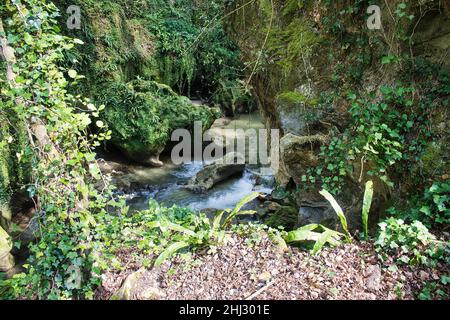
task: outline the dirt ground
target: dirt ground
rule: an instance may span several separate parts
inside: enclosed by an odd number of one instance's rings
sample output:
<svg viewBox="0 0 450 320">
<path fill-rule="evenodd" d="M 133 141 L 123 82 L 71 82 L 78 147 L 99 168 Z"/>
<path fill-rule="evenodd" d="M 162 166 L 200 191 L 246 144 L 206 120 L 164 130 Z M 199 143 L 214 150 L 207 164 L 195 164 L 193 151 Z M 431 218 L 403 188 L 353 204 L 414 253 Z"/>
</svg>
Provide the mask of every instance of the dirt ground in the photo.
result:
<svg viewBox="0 0 450 320">
<path fill-rule="evenodd" d="M 258 243 L 249 243 L 249 240 L 234 234 L 229 243 L 208 252 L 196 253 L 189 259 L 178 257 L 156 269 L 145 270 L 146 276 L 131 285 L 131 290 L 137 291 L 152 285 L 152 292 L 159 293 L 147 299 L 192 300 L 259 300 L 310 300 L 333 299 L 414 299 L 423 286 L 425 281 L 439 281 L 441 275 L 448 274 L 448 266 L 440 265 L 435 269 L 420 267 L 400 267 L 396 272 L 382 268 L 372 246 L 366 243 L 358 243 L 343 245 L 336 248 L 325 248 L 317 256 L 312 256 L 309 252 L 291 247 L 288 252 L 282 252 L 264 234 Z M 112 272 L 104 275 L 102 287 L 97 290 L 97 299 L 108 299 L 122 286 L 126 278 L 141 267 L 136 263 L 130 262 L 126 270 L 117 273 Z M 146 299 L 145 295 L 133 292 L 132 297 Z M 150 278 L 155 280 L 150 284 L 143 283 Z M 123 259 L 129 258 L 129 253 L 124 253 Z M 446 293 L 448 298 L 449 291 L 447 286 Z"/>
</svg>

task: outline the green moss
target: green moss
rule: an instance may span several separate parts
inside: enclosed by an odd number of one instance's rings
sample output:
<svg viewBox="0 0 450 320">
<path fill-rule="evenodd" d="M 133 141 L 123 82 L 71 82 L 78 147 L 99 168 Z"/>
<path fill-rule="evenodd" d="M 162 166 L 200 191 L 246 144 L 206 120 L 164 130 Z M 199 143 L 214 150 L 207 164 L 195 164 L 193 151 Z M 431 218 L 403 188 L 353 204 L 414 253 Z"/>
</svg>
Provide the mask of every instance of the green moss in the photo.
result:
<svg viewBox="0 0 450 320">
<path fill-rule="evenodd" d="M 317 106 L 318 104 L 318 99 L 313 98 L 309 98 L 302 94 L 298 92 L 290 91 L 280 93 L 277 97 L 278 100 L 286 102 L 290 104 L 298 105 L 299 104 L 306 104 L 310 106 Z"/>
<path fill-rule="evenodd" d="M 296 227 L 298 219 L 298 211 L 296 208 L 288 206 L 282 206 L 274 213 L 267 218 L 265 222 L 269 226 L 275 228 L 281 226 L 285 228 L 285 230 L 292 230 Z"/>
<path fill-rule="evenodd" d="M 446 164 L 445 158 L 447 155 L 446 148 L 439 142 L 432 141 L 428 144 L 421 158 L 421 167 L 424 173 L 428 176 L 435 176 L 438 174 L 443 174 L 447 168 L 448 171 L 448 164 Z M 442 172 L 437 172 L 440 167 L 442 169 L 438 171 L 444 171 Z M 444 164 L 441 166 L 437 166 L 437 164 Z"/>
<path fill-rule="evenodd" d="M 112 84 L 105 90 L 96 99 L 107 106 L 103 115 L 105 121 L 112 131 L 112 142 L 134 158 L 140 157 L 144 159 L 159 154 L 170 139 L 170 135 L 173 130 L 180 128 L 189 128 L 196 121 L 201 121 L 205 127 L 210 125 L 216 116 L 213 111 L 206 107 L 193 105 L 188 98 L 177 95 L 167 86 L 152 81 L 136 80 L 125 84 L 120 82 Z"/>
<path fill-rule="evenodd" d="M 183 95 L 190 96 L 193 89 L 203 97 L 210 97 L 214 104 L 222 106 L 226 109 L 235 109 L 237 105 L 244 105 L 248 96 L 239 81 L 241 66 L 238 50 L 227 36 L 219 20 L 211 26 L 211 21 L 222 13 L 222 0 L 181 1 L 149 0 L 134 1 L 122 0 L 56 0 L 58 6 L 63 13 L 69 5 L 79 5 L 83 14 L 82 31 L 65 31 L 71 36 L 82 39 L 85 43 L 74 51 L 67 62 L 81 74 L 86 76 L 77 89 L 93 99 L 96 104 L 104 104 L 106 108 L 104 118 L 112 130 L 112 140 L 114 144 L 132 154 L 142 153 L 144 157 L 159 152 L 165 145 L 173 129 L 191 126 L 196 119 L 206 124 L 211 122 L 213 111 L 193 106 Z M 167 85 L 174 90 L 169 92 L 157 88 L 160 83 Z"/>
<path fill-rule="evenodd" d="M 277 63 L 285 73 L 289 73 L 299 64 L 303 65 L 302 56 L 303 58 L 311 53 L 313 47 L 322 41 L 321 37 L 313 31 L 311 24 L 304 17 L 296 17 L 286 25 L 276 26 L 272 28 L 268 42 L 268 49 L 270 53 L 278 57 Z"/>
</svg>

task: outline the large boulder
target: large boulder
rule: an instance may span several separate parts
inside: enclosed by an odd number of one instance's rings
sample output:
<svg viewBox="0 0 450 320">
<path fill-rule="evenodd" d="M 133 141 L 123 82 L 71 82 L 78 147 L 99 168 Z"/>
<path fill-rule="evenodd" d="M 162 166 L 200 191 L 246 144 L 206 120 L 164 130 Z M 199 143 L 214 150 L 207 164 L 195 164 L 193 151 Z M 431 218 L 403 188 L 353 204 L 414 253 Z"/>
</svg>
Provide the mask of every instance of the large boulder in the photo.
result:
<svg viewBox="0 0 450 320">
<path fill-rule="evenodd" d="M 196 174 L 196 176 L 192 178 L 186 188 L 192 191 L 197 192 L 204 192 L 211 189 L 216 185 L 232 177 L 243 173 L 245 169 L 245 160 L 243 156 L 235 152 L 226 154 L 223 158 L 219 159 L 212 163 L 206 166 Z"/>
<path fill-rule="evenodd" d="M 124 143 L 116 145 L 126 157 L 131 160 L 138 163 L 154 167 L 161 167 L 165 164 L 159 159 L 160 155 L 164 149 L 162 146 L 159 150 L 154 150 L 150 149 L 147 145 L 138 141 L 134 140 L 129 143 Z"/>
<path fill-rule="evenodd" d="M 245 158 L 248 164 L 251 156 L 250 155 L 258 154 L 259 146 L 263 144 L 259 141 L 259 137 L 257 137 L 259 143 L 253 143 L 253 139 L 255 132 L 258 136 L 260 130 L 265 130 L 265 128 L 259 113 L 254 113 L 250 114 L 246 114 L 240 115 L 232 119 L 230 118 L 220 118 L 214 121 L 211 127 L 204 134 L 206 141 L 214 143 L 217 148 L 222 148 L 228 151 L 239 151 L 243 152 L 243 150 L 237 150 L 236 146 L 244 146 L 245 152 Z"/>
<path fill-rule="evenodd" d="M 13 268 L 15 264 L 14 259 L 10 252 L 12 248 L 12 244 L 10 240 L 10 238 L 7 232 L 1 227 L 0 228 L 0 272 L 5 272 Z"/>
<path fill-rule="evenodd" d="M 178 129 L 191 129 L 196 121 L 201 122 L 204 128 L 209 127 L 215 119 L 217 111 L 206 106 L 193 105 L 189 99 L 174 92 L 170 87 L 153 81 L 135 80 L 128 83 L 113 83 L 105 87 L 96 99 L 98 103 L 103 103 L 106 107 L 102 115 L 102 119 L 107 125 L 111 132 L 111 138 L 109 142 L 122 152 L 128 159 L 141 164 L 159 167 L 164 166 L 158 157 L 171 142 L 171 133 Z M 96 122 L 102 126 L 102 122 Z"/>
<path fill-rule="evenodd" d="M 319 161 L 317 150 L 328 141 L 328 136 L 318 134 L 311 136 L 300 136 L 290 133 L 289 133 L 280 140 L 280 166 L 278 171 L 276 174 L 277 181 L 280 185 L 285 186 L 288 184 L 291 179 L 298 185 L 302 184 L 301 177 L 307 172 L 308 168 L 312 168 L 318 165 Z"/>
<path fill-rule="evenodd" d="M 331 206 L 327 203 L 317 202 L 313 204 L 305 204 L 300 207 L 298 214 L 298 220 L 297 222 L 298 226 L 302 226 L 310 224 L 320 224 L 329 227 L 334 227 L 337 222 L 337 216 L 335 212 Z"/>
</svg>

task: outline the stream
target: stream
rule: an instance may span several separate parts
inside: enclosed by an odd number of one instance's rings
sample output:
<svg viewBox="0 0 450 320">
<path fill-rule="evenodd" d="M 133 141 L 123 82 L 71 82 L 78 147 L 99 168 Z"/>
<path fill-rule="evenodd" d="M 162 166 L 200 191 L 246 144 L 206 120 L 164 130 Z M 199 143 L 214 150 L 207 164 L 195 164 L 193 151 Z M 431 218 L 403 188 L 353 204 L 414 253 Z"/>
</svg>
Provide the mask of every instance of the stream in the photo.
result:
<svg viewBox="0 0 450 320">
<path fill-rule="evenodd" d="M 223 209 L 232 208 L 244 197 L 256 191 L 263 193 L 271 193 L 273 189 L 274 179 L 272 174 L 268 173 L 266 168 L 256 165 L 251 166 L 247 165 L 243 174 L 231 178 L 215 186 L 206 193 L 195 193 L 185 188 L 189 180 L 193 177 L 204 167 L 205 163 L 201 162 L 194 162 L 177 166 L 171 163 L 170 156 L 160 157 L 165 165 L 159 168 L 155 168 L 132 165 L 127 166 L 128 172 L 114 176 L 117 185 L 129 185 L 121 193 L 127 199 L 127 203 L 132 211 L 147 210 L 149 200 L 154 199 L 163 205 L 168 206 L 176 205 L 190 208 L 196 211 L 200 211 L 208 209 Z M 238 118 L 226 121 L 222 121 L 221 128 L 230 129 L 265 129 L 259 114 L 240 115 Z M 253 145 L 246 148 L 253 148 Z"/>
<path fill-rule="evenodd" d="M 248 169 L 240 176 L 234 177 L 214 187 L 210 191 L 203 193 L 194 193 L 185 188 L 186 183 L 203 167 L 203 163 L 199 162 L 180 166 L 167 170 L 164 175 L 159 176 L 158 180 L 154 180 L 143 189 L 126 194 L 127 202 L 131 210 L 143 210 L 147 209 L 149 200 L 154 199 L 166 206 L 170 206 L 174 205 L 188 207 L 193 210 L 200 211 L 206 209 L 223 209 L 232 208 L 244 197 L 256 191 L 264 193 L 271 193 L 272 190 L 270 177 L 266 176 L 262 179 L 262 183 L 258 185 L 259 172 Z"/>
</svg>

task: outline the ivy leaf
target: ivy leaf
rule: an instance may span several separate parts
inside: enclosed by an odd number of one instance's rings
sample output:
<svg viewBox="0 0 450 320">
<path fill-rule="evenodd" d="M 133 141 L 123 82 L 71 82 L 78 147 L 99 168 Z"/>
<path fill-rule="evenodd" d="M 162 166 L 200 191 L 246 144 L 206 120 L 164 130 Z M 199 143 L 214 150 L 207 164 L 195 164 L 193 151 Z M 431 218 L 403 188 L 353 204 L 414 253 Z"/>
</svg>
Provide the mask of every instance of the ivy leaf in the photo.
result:
<svg viewBox="0 0 450 320">
<path fill-rule="evenodd" d="M 72 69 L 68 71 L 68 73 L 69 77 L 70 77 L 74 79 L 77 77 L 77 71 Z"/>
</svg>

